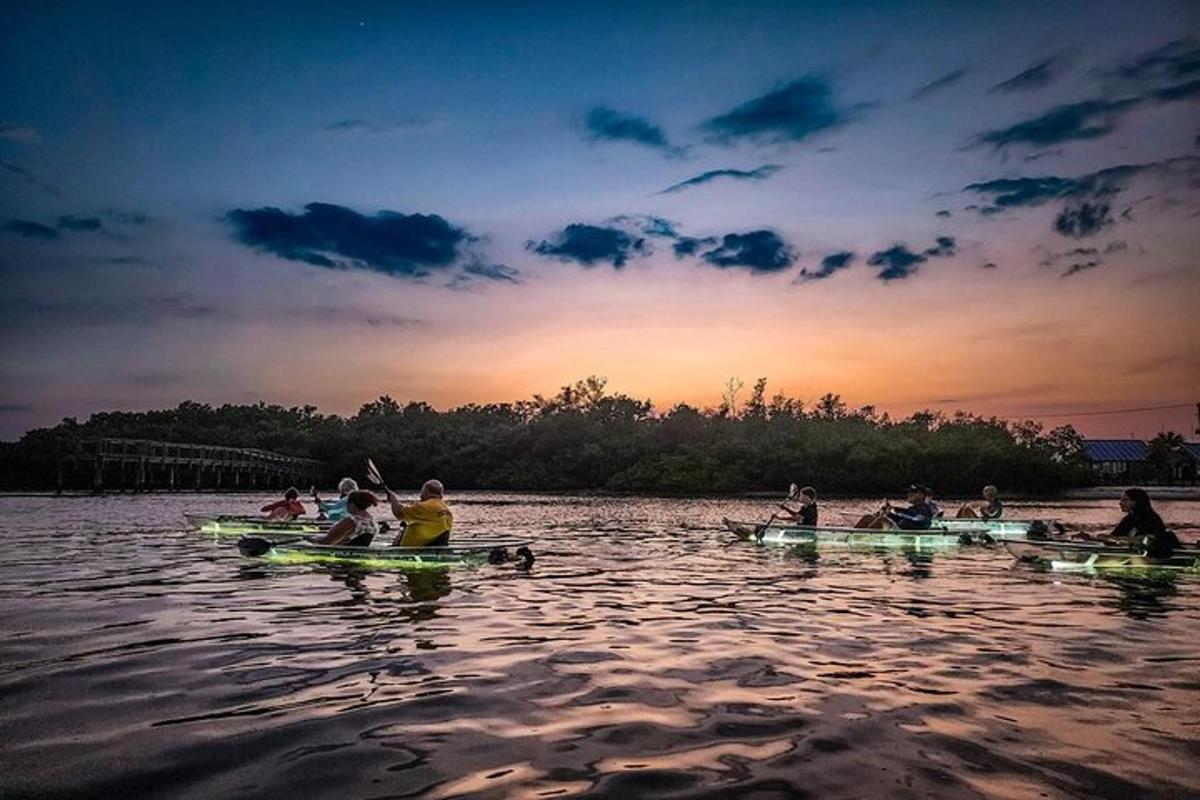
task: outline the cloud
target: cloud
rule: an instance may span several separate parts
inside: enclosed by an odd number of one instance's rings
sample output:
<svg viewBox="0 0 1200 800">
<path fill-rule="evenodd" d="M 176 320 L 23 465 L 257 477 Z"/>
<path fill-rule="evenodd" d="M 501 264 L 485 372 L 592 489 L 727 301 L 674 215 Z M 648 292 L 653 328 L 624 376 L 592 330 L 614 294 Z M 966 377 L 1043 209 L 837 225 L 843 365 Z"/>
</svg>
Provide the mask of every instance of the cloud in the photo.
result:
<svg viewBox="0 0 1200 800">
<path fill-rule="evenodd" d="M 46 240 L 53 240 L 59 237 L 58 231 L 48 226 L 33 221 L 16 219 L 11 219 L 4 224 L 3 230 L 7 232 L 24 238 Z"/>
<path fill-rule="evenodd" d="M 962 68 L 953 71 L 922 86 L 918 89 L 910 96 L 910 100 L 920 100 L 950 86 L 958 82 L 971 71 L 967 68 Z"/>
<path fill-rule="evenodd" d="M 0 121 L 0 140 L 28 142 L 34 142 L 39 140 L 39 135 L 36 129 L 29 125 L 7 121 Z"/>
<path fill-rule="evenodd" d="M 974 209 L 984 214 L 1019 207 L 1036 207 L 1051 201 L 1093 199 L 1111 197 L 1126 189 L 1133 178 L 1140 175 L 1151 175 L 1169 183 L 1180 183 L 1193 188 L 1200 185 L 1200 156 L 1184 156 L 1156 162 L 1119 165 L 1076 177 L 1044 176 L 1001 179 L 969 184 L 962 190 L 990 197 L 992 205 Z"/>
<path fill-rule="evenodd" d="M 539 255 L 565 261 L 573 261 L 589 267 L 599 263 L 609 263 L 616 268 L 622 268 L 631 257 L 646 255 L 650 250 L 644 238 L 638 237 L 616 227 L 605 227 L 579 223 L 571 223 L 549 240 L 544 240 L 536 244 L 531 241 L 526 243 L 526 248 Z"/>
<path fill-rule="evenodd" d="M 681 237 L 674 243 L 673 248 L 675 254 L 677 258 L 695 255 L 702 249 L 717 243 L 717 239 L 713 237 L 696 238 L 692 237 Z"/>
<path fill-rule="evenodd" d="M 1064 278 L 1069 277 L 1083 271 L 1098 267 L 1102 262 L 1098 260 L 1089 260 L 1089 261 L 1073 263 L 1060 277 Z"/>
<path fill-rule="evenodd" d="M 60 216 L 57 223 L 59 228 L 79 232 L 93 232 L 101 230 L 102 226 L 101 220 L 97 217 L 84 217 L 73 215 Z"/>
<path fill-rule="evenodd" d="M 807 75 L 741 105 L 724 114 L 706 120 L 702 125 L 714 142 L 728 144 L 744 139 L 771 143 L 800 142 L 816 134 L 835 129 L 848 123 L 853 115 L 853 109 L 843 109 L 835 103 L 831 85 L 826 78 L 816 75 Z"/>
<path fill-rule="evenodd" d="M 16 175 L 29 184 L 56 197 L 61 198 L 65 195 L 56 187 L 40 179 L 32 173 L 25 169 L 9 162 L 0 159 L 0 168 Z"/>
<path fill-rule="evenodd" d="M 1034 90 L 1047 86 L 1058 77 L 1058 70 L 1065 64 L 1061 57 L 1056 56 L 1045 60 L 991 87 L 989 92 L 1013 92 Z"/>
<path fill-rule="evenodd" d="M 480 262 L 466 265 L 463 269 L 463 275 L 469 278 L 480 278 L 517 284 L 521 283 L 519 270 L 502 264 L 487 264 Z"/>
<path fill-rule="evenodd" d="M 945 236 L 937 236 L 935 246 L 926 249 L 923 254 L 928 257 L 947 257 L 955 255 L 956 241 L 953 237 Z"/>
<path fill-rule="evenodd" d="M 724 235 L 719 245 L 701 256 L 702 260 L 714 266 L 722 268 L 746 268 L 753 273 L 766 273 L 779 271 L 790 267 L 794 261 L 793 252 L 786 242 L 773 231 L 763 229 L 740 234 L 734 233 Z"/>
<path fill-rule="evenodd" d="M 952 216 L 952 212 L 948 210 L 944 209 L 936 212 L 935 216 L 942 218 L 948 218 Z"/>
<path fill-rule="evenodd" d="M 936 244 L 920 253 L 913 252 L 904 244 L 897 244 L 886 250 L 877 251 L 871 255 L 867 262 L 869 266 L 882 267 L 876 277 L 882 281 L 889 282 L 907 278 L 917 272 L 920 266 L 931 258 L 954 256 L 956 243 L 954 237 L 940 236 L 936 240 Z"/>
<path fill-rule="evenodd" d="M 1116 240 L 1105 246 L 1102 251 L 1099 247 L 1092 246 L 1086 247 L 1077 247 L 1060 252 L 1053 252 L 1045 251 L 1045 255 L 1039 263 L 1040 267 L 1058 268 L 1063 261 L 1070 262 L 1066 270 L 1059 277 L 1068 277 L 1082 271 L 1092 269 L 1105 263 L 1103 256 L 1123 251 L 1128 248 L 1128 244 L 1123 240 Z"/>
<path fill-rule="evenodd" d="M 883 268 L 876 277 L 886 282 L 906 278 L 915 273 L 921 264 L 928 260 L 926 256 L 921 255 L 911 252 L 906 246 L 898 244 L 887 250 L 874 252 L 867 261 L 868 265 Z"/>
<path fill-rule="evenodd" d="M 1200 42 L 1191 38 L 1184 38 L 1169 43 L 1118 64 L 1112 69 L 1102 72 L 1105 76 L 1138 86 L 1159 86 L 1168 83 L 1200 76 Z"/>
<path fill-rule="evenodd" d="M 1076 177 L 1046 176 L 1000 179 L 966 185 L 963 190 L 990 197 L 992 205 L 968 206 L 982 215 L 990 215 L 1017 208 L 1034 207 L 1057 201 L 1064 202 L 1053 223 L 1053 230 L 1061 235 L 1077 238 L 1092 236 L 1116 222 L 1111 213 L 1114 201 L 1139 176 L 1152 178 L 1168 187 L 1174 187 L 1193 193 L 1200 188 L 1200 157 L 1184 156 L 1157 162 L 1119 165 Z M 1150 197 L 1159 197 L 1162 204 L 1182 203 L 1164 192 Z M 1132 219 L 1132 205 L 1125 208 L 1119 215 L 1121 219 Z"/>
<path fill-rule="evenodd" d="M 1114 131 L 1121 116 L 1140 102 L 1136 97 L 1117 100 L 1091 100 L 1056 107 L 1035 118 L 1004 128 L 982 133 L 976 139 L 976 144 L 989 145 L 998 150 L 1011 145 L 1028 145 L 1044 147 L 1070 141 L 1100 138 Z"/>
<path fill-rule="evenodd" d="M 232 226 L 237 241 L 257 250 L 272 253 L 282 258 L 327 268 L 360 268 L 398 277 L 425 277 L 438 270 L 450 271 L 466 253 L 466 248 L 477 240 L 470 233 L 437 215 L 407 214 L 386 209 L 369 216 L 335 204 L 309 203 L 302 213 L 292 213 L 271 207 L 232 210 L 223 219 Z"/>
<path fill-rule="evenodd" d="M 818 280 L 827 278 L 836 272 L 850 266 L 856 258 L 855 253 L 848 251 L 838 251 L 823 258 L 819 267 L 813 270 L 802 269 L 796 282 L 804 282 L 812 280 Z"/>
<path fill-rule="evenodd" d="M 980 266 L 983 269 L 995 269 L 999 266 L 994 262 L 986 262 Z"/>
<path fill-rule="evenodd" d="M 1022 160 L 1026 162 L 1032 162 L 1047 158 L 1057 157 L 1065 153 L 1065 148 L 1053 148 L 1036 152 L 1025 155 Z"/>
<path fill-rule="evenodd" d="M 723 169 L 711 170 L 673 185 L 659 192 L 659 194 L 675 193 L 691 187 L 698 186 L 722 178 L 729 178 L 741 181 L 761 181 L 769 178 L 784 168 L 780 165 L 774 164 L 767 164 L 752 170 Z"/>
<path fill-rule="evenodd" d="M 667 238 L 678 238 L 679 236 L 676 223 L 661 217 L 639 214 L 627 214 L 613 217 L 606 221 L 606 224 L 634 229 L 646 235 Z"/>
<path fill-rule="evenodd" d="M 386 122 L 373 122 L 361 119 L 345 119 L 328 124 L 321 129 L 323 133 L 345 137 L 379 137 L 398 136 L 431 130 L 437 127 L 437 122 L 431 118 L 413 115 Z"/>
<path fill-rule="evenodd" d="M 686 148 L 676 146 L 671 143 L 661 128 L 643 117 L 623 113 L 604 106 L 599 106 L 592 109 L 585 118 L 584 125 L 591 141 L 627 141 L 653 149 L 671 157 L 682 157 L 686 152 Z"/>
<path fill-rule="evenodd" d="M 1054 230 L 1062 235 L 1075 238 L 1084 238 L 1095 235 L 1113 224 L 1109 204 L 1083 202 L 1076 205 L 1065 208 L 1057 215 L 1054 221 Z"/>
<path fill-rule="evenodd" d="M 1100 73 L 1125 91 L 1124 97 L 1101 97 L 1055 107 L 1037 117 L 1008 127 L 982 133 L 975 138 L 975 145 L 992 145 L 996 150 L 1015 145 L 1049 146 L 1074 141 L 1101 138 L 1115 131 L 1122 118 L 1135 108 L 1148 104 L 1165 104 L 1186 100 L 1200 95 L 1200 46 L 1193 39 L 1182 39 L 1129 60 Z"/>
</svg>

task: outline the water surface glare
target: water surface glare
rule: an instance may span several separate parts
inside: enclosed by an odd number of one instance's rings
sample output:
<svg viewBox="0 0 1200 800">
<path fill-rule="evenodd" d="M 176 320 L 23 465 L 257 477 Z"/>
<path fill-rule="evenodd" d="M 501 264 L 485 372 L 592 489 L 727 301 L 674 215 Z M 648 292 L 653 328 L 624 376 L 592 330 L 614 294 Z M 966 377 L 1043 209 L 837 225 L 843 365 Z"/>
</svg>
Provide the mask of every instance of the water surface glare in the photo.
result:
<svg viewBox="0 0 1200 800">
<path fill-rule="evenodd" d="M 253 510 L 262 496 L 158 495 L 93 498 L 0 497 L 5 554 L 0 564 L 0 798 L 419 797 L 797 797 L 1180 798 L 1200 795 L 1200 576 L 1062 575 L 1017 565 L 1002 551 L 966 548 L 935 553 L 806 551 L 736 542 L 718 530 L 721 516 L 759 520 L 772 513 L 771 501 L 627 499 L 470 493 L 452 497 L 460 540 L 476 532 L 531 537 L 539 560 L 528 574 L 509 566 L 375 573 L 339 566 L 284 566 L 243 558 L 231 544 L 183 529 L 181 511 Z M 1094 529 L 1112 525 L 1119 515 L 1112 500 L 1012 506 L 1012 516 L 1050 515 Z M 1157 505 L 1184 539 L 1197 539 L 1200 503 L 1177 501 Z M 822 506 L 826 523 L 869 503 L 841 501 Z"/>
</svg>

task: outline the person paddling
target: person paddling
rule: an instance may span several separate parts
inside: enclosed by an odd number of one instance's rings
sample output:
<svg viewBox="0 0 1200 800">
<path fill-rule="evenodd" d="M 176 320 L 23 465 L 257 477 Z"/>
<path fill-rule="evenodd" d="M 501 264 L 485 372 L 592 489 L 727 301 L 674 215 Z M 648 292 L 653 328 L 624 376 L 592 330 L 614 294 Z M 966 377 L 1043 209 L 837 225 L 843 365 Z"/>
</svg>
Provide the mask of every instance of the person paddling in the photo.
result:
<svg viewBox="0 0 1200 800">
<path fill-rule="evenodd" d="M 929 501 L 931 490 L 924 486 L 913 484 L 908 487 L 906 499 L 909 504 L 906 508 L 893 508 L 887 500 L 879 513 L 866 515 L 853 527 L 860 528 L 914 530 L 927 530 L 931 527 L 935 511 Z"/>
<path fill-rule="evenodd" d="M 331 545 L 368 546 L 379 531 L 378 525 L 371 515 L 369 509 L 378 504 L 379 500 L 371 491 L 354 490 L 345 497 L 345 505 L 346 513 L 326 534 L 312 539 L 313 543 Z"/>
<path fill-rule="evenodd" d="M 1003 505 L 999 498 L 999 493 L 997 487 L 993 485 L 986 485 L 982 491 L 983 502 L 968 502 L 963 504 L 955 515 L 959 518 L 977 518 L 987 520 L 1000 519 L 1003 513 Z"/>
<path fill-rule="evenodd" d="M 397 495 L 388 488 L 387 495 L 394 516 L 406 524 L 403 529 L 393 542 L 393 545 L 419 547 L 442 546 L 449 544 L 450 535 L 453 519 L 452 514 L 444 498 L 444 487 L 440 481 L 433 479 L 425 482 L 422 487 L 419 501 L 407 504 L 402 503 Z"/>
<path fill-rule="evenodd" d="M 291 521 L 306 514 L 305 506 L 298 500 L 299 490 L 293 487 L 286 490 L 283 500 L 267 504 L 260 509 L 262 513 L 267 514 L 267 521 Z"/>
<path fill-rule="evenodd" d="M 360 489 L 353 478 L 345 477 L 338 482 L 339 499 L 329 501 L 322 501 L 314 486 L 312 490 L 312 497 L 317 506 L 319 517 L 333 521 L 338 521 L 347 516 L 347 499 L 349 494 Z"/>
<path fill-rule="evenodd" d="M 818 511 L 816 489 L 808 485 L 799 490 L 798 497 L 800 504 L 795 510 L 784 503 L 780 503 L 779 507 L 784 513 L 781 518 L 791 522 L 795 522 L 802 526 L 813 527 L 818 526 Z"/>
<path fill-rule="evenodd" d="M 1118 505 L 1125 515 L 1106 539 L 1111 544 L 1126 545 L 1152 558 L 1169 558 L 1174 550 L 1182 546 L 1174 532 L 1167 529 L 1159 514 L 1153 510 L 1148 492 L 1139 488 L 1131 488 L 1124 491 Z"/>
</svg>

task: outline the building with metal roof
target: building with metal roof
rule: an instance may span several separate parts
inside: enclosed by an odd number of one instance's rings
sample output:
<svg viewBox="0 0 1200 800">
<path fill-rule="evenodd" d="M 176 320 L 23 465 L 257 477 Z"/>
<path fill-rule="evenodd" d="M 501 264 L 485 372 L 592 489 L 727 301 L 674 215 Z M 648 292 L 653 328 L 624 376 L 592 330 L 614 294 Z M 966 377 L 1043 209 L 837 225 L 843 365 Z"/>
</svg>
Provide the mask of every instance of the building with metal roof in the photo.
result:
<svg viewBox="0 0 1200 800">
<path fill-rule="evenodd" d="M 1083 441 L 1084 456 L 1105 480 L 1115 480 L 1137 477 L 1148 457 L 1148 449 L 1145 441 L 1129 439 L 1097 439 Z"/>
<path fill-rule="evenodd" d="M 1147 445 L 1144 441 L 1128 439 L 1097 439 L 1095 440 L 1084 440 L 1084 454 L 1086 459 L 1093 463 L 1100 463 L 1121 462 L 1126 463 L 1144 461 L 1148 455 Z"/>
</svg>

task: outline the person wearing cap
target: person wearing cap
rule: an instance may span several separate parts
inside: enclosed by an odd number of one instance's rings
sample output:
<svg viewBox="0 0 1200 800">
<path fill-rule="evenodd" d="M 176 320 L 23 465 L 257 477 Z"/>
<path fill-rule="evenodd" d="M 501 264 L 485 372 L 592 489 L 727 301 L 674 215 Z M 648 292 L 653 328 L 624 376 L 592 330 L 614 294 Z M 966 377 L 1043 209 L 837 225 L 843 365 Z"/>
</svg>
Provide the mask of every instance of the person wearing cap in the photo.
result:
<svg viewBox="0 0 1200 800">
<path fill-rule="evenodd" d="M 434 478 L 423 483 L 418 502 L 403 504 L 397 495 L 389 489 L 387 494 L 394 516 L 405 524 L 403 529 L 393 542 L 393 545 L 418 547 L 441 546 L 449 544 L 450 535 L 453 519 L 451 511 L 445 501 L 443 484 Z"/>
<path fill-rule="evenodd" d="M 330 502 L 321 500 L 315 487 L 311 491 L 313 499 L 317 506 L 319 517 L 325 519 L 336 522 L 348 516 L 347 499 L 350 493 L 360 490 L 354 478 L 346 477 L 338 482 L 339 498 Z"/>
<path fill-rule="evenodd" d="M 783 503 L 778 506 L 785 512 L 780 518 L 789 521 L 795 522 L 801 526 L 814 527 L 818 525 L 818 512 L 816 490 L 809 485 L 799 490 L 798 497 L 800 503 L 799 507 L 794 509 Z"/>
<path fill-rule="evenodd" d="M 378 525 L 368 510 L 379 502 L 378 498 L 370 491 L 355 490 L 348 493 L 344 499 L 345 515 L 325 534 L 312 540 L 316 544 L 362 546 L 369 546 L 372 540 L 379 532 Z"/>
<path fill-rule="evenodd" d="M 906 495 L 907 508 L 894 508 L 889 501 L 885 502 L 879 513 L 865 515 L 854 527 L 863 528 L 913 530 L 928 530 L 932 525 L 935 511 L 929 500 L 931 490 L 921 485 L 913 484 L 908 487 Z"/>
<path fill-rule="evenodd" d="M 286 490 L 283 500 L 267 504 L 260 509 L 262 513 L 267 514 L 268 521 L 291 521 L 305 514 L 306 510 L 303 504 L 298 500 L 299 494 L 298 490 L 293 487 Z"/>
<path fill-rule="evenodd" d="M 1003 512 L 1003 505 L 998 496 L 998 488 L 993 485 L 986 485 L 982 491 L 983 502 L 968 502 L 963 504 L 958 511 L 957 518 L 978 518 L 986 520 L 999 519 Z"/>
</svg>

